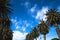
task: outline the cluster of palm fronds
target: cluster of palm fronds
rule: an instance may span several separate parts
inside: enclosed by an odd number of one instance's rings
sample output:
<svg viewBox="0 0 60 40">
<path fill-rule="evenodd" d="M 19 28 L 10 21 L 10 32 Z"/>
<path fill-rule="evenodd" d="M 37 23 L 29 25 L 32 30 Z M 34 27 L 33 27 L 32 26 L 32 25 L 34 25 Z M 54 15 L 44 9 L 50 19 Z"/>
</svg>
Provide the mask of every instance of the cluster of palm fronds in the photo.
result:
<svg viewBox="0 0 60 40">
<path fill-rule="evenodd" d="M 9 0 L 0 0 L 0 40 L 12 40 L 12 35 L 13 37 L 12 32 L 12 30 L 10 28 L 11 22 L 9 18 L 10 12 L 11 12 L 9 6 L 10 6 L 9 2 L 11 1 Z"/>
<path fill-rule="evenodd" d="M 30 34 L 27 35 L 26 40 L 33 40 L 39 36 L 39 34 L 43 34 L 44 35 L 44 40 L 46 40 L 46 34 L 49 33 L 49 27 L 48 26 L 51 26 L 54 25 L 55 28 L 58 35 L 59 39 L 60 40 L 60 29 L 59 29 L 58 24 L 60 24 L 60 12 L 58 12 L 57 10 L 54 9 L 51 9 L 46 12 L 46 14 L 45 14 L 47 17 L 46 16 L 47 20 L 45 22 L 42 20 L 40 24 L 39 23 L 37 27 L 35 27 Z M 33 32 L 34 30 L 37 30 L 35 32 Z M 29 35 L 31 35 L 31 38 L 30 37 Z M 29 39 L 27 39 L 28 37 Z M 33 39 L 30 39 L 33 38 Z M 32 33 L 32 34 L 31 34 Z M 34 37 L 35 36 L 35 37 Z M 37 39 L 36 40 L 37 40 Z"/>
</svg>

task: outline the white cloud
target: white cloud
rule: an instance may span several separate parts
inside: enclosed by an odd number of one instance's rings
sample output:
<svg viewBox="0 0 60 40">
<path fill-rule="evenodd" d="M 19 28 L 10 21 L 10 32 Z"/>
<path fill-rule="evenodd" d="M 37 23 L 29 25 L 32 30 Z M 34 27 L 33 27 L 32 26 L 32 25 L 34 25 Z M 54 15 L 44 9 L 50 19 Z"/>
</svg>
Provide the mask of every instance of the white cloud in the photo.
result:
<svg viewBox="0 0 60 40">
<path fill-rule="evenodd" d="M 48 16 L 44 15 L 47 13 L 45 12 L 49 10 L 48 9 L 47 7 L 43 7 L 41 10 L 37 11 L 37 14 L 36 19 L 38 19 L 42 20 L 42 18 L 45 22 L 46 20 L 46 18 L 44 18 Z"/>
<path fill-rule="evenodd" d="M 12 31 L 14 32 L 13 35 L 13 40 L 25 40 L 25 38 L 27 34 L 28 33 L 23 33 L 19 31 Z"/>
<path fill-rule="evenodd" d="M 21 30 L 26 31 L 26 27 L 22 27 Z"/>
<path fill-rule="evenodd" d="M 31 8 L 30 11 L 33 12 L 35 11 L 35 8 Z"/>
<path fill-rule="evenodd" d="M 16 19 L 11 19 L 12 23 L 15 23 L 16 21 Z"/>
<path fill-rule="evenodd" d="M 31 24 L 27 23 L 26 26 L 27 27 Z"/>
<path fill-rule="evenodd" d="M 36 4 L 29 10 L 33 13 L 36 9 L 37 5 Z"/>
<path fill-rule="evenodd" d="M 21 27 L 17 25 L 16 28 L 17 29 L 19 29 Z"/>
</svg>

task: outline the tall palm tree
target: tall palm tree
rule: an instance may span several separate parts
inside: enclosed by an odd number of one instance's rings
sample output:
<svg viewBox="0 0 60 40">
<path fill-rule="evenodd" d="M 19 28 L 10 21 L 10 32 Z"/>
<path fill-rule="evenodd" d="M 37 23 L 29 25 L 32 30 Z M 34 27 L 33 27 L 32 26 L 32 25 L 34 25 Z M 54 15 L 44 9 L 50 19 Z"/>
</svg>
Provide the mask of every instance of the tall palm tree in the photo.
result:
<svg viewBox="0 0 60 40">
<path fill-rule="evenodd" d="M 59 23 L 60 25 L 60 13 L 54 9 L 52 9 L 48 10 L 48 12 L 46 14 L 47 18 L 47 22 L 50 26 L 54 25 L 55 28 L 58 35 L 59 39 L 60 40 L 60 30 L 58 26 Z"/>
<path fill-rule="evenodd" d="M 10 10 L 9 5 L 10 7 L 9 1 L 11 0 L 0 0 L 0 32 L 1 30 L 0 35 L 0 40 L 12 40 L 12 35 L 13 37 L 12 33 L 12 29 L 11 31 L 10 26 L 11 22 L 9 18 L 11 10 L 10 12 Z"/>
<path fill-rule="evenodd" d="M 35 26 L 34 29 L 26 36 L 26 40 L 32 40 L 36 39 L 37 40 L 37 38 L 39 35 L 37 30 Z"/>
<path fill-rule="evenodd" d="M 44 40 L 46 40 L 46 35 L 49 31 L 49 28 L 48 27 L 43 20 L 42 20 L 40 24 L 38 26 L 40 34 L 43 34 L 44 36 Z"/>
</svg>

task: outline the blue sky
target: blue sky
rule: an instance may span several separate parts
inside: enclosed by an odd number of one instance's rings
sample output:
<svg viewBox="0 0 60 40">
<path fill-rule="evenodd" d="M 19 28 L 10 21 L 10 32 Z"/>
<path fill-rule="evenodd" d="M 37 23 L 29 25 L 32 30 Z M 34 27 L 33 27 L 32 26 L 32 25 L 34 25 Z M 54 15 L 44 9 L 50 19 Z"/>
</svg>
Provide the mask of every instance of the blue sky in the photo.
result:
<svg viewBox="0 0 60 40">
<path fill-rule="evenodd" d="M 11 29 L 12 29 L 14 33 L 13 34 L 13 40 L 24 40 L 27 34 L 35 27 L 40 23 L 40 20 L 44 19 L 42 20 L 46 21 L 45 17 L 47 16 L 43 14 L 46 14 L 46 10 L 47 11 L 52 8 L 57 9 L 60 11 L 60 0 L 11 0 L 11 4 L 12 4 L 11 8 L 13 9 L 11 18 L 12 24 Z M 53 38 L 57 37 L 56 31 L 55 31 L 54 27 L 50 28 L 52 30 L 49 30 L 49 33 L 47 35 L 47 40 L 51 40 Z M 43 36 L 42 35 L 37 38 L 39 40 L 39 37 L 41 37 L 41 40 L 43 40 Z"/>
</svg>

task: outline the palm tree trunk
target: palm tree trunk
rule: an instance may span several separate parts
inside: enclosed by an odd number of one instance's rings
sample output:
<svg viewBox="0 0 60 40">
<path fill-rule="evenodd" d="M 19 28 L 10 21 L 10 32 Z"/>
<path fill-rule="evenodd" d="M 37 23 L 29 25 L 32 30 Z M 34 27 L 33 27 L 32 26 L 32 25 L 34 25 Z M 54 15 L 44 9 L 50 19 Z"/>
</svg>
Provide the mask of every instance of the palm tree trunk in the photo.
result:
<svg viewBox="0 0 60 40">
<path fill-rule="evenodd" d="M 56 22 L 54 25 L 58 36 L 59 38 L 59 40 L 60 40 L 60 31 L 58 27 L 58 24 Z"/>
<path fill-rule="evenodd" d="M 46 35 L 44 35 L 44 40 L 46 40 Z"/>
</svg>

